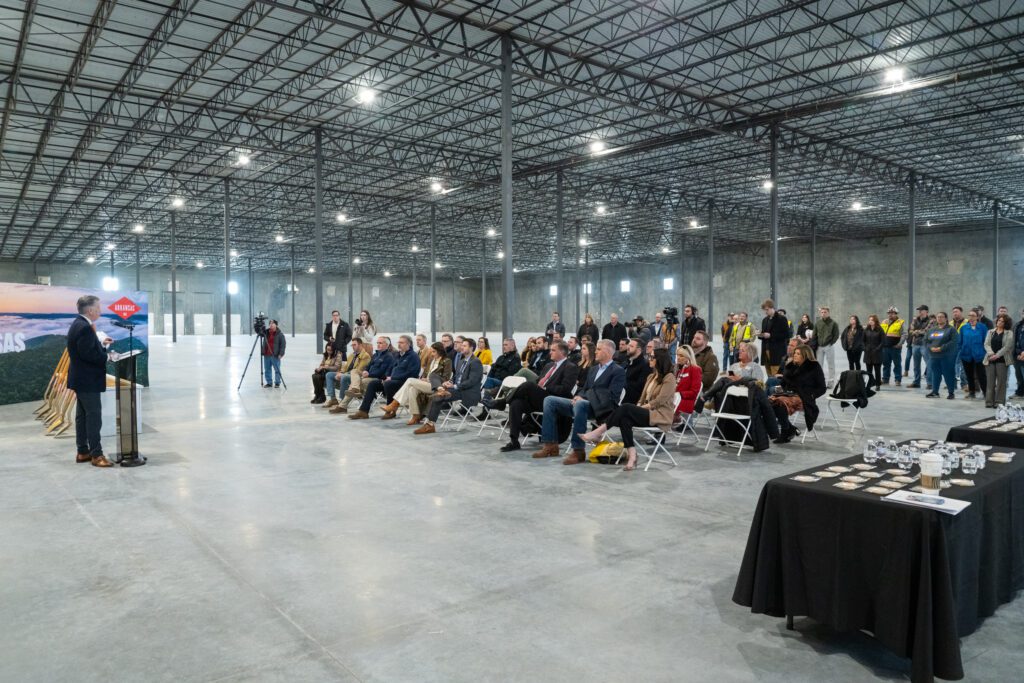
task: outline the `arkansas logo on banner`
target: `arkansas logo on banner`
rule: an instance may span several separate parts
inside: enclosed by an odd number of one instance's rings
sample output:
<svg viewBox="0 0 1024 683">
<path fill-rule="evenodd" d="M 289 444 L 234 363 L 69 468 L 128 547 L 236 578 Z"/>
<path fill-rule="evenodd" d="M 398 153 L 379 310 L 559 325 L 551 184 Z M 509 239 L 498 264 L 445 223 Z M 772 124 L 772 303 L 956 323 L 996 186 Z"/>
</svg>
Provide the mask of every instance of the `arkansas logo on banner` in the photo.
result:
<svg viewBox="0 0 1024 683">
<path fill-rule="evenodd" d="M 141 309 L 130 299 L 126 297 L 123 297 L 112 304 L 107 308 L 110 310 L 121 318 L 126 320 L 130 318 Z"/>
</svg>

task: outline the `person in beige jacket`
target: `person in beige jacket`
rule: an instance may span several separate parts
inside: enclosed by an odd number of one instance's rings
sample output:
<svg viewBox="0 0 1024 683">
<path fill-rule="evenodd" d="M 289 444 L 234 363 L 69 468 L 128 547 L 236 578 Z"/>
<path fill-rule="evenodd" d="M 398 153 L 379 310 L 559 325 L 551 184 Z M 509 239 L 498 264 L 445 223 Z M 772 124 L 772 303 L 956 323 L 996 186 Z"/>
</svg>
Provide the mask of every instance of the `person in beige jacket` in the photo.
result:
<svg viewBox="0 0 1024 683">
<path fill-rule="evenodd" d="M 330 400 L 322 405 L 333 413 L 341 413 L 346 412 L 348 401 L 344 400 L 347 391 L 351 386 L 360 387 L 361 372 L 369 365 L 370 355 L 367 351 L 367 346 L 359 336 L 353 338 L 351 344 L 352 352 L 337 373 L 330 373 L 327 378 L 327 394 Z M 334 397 L 334 383 L 338 383 L 339 391 L 343 398 L 344 406 Z"/>
<path fill-rule="evenodd" d="M 598 443 L 610 427 L 619 427 L 628 458 L 625 470 L 635 470 L 637 456 L 633 434 L 633 427 L 656 427 L 666 431 L 671 429 L 674 416 L 674 401 L 676 390 L 676 380 L 673 370 L 672 358 L 668 349 L 660 348 L 655 350 L 649 361 L 652 371 L 645 384 L 637 404 L 621 404 L 608 416 L 603 424 L 598 425 L 593 431 L 580 435 L 583 440 L 592 443 Z"/>
<path fill-rule="evenodd" d="M 1010 319 L 1006 313 L 995 316 L 994 328 L 988 331 L 984 342 L 985 356 L 983 362 L 986 375 L 985 402 L 987 408 L 993 408 L 1006 402 L 1008 366 L 1013 363 L 1013 351 L 1015 347 L 1015 341 Z"/>
</svg>

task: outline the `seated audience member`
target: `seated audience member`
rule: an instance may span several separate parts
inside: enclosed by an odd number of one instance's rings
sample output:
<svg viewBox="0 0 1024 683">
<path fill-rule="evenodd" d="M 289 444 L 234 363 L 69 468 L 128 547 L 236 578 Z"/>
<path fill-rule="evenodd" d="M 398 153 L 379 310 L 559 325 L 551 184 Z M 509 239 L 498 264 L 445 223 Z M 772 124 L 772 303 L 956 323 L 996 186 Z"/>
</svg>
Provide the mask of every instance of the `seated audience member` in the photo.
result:
<svg viewBox="0 0 1024 683">
<path fill-rule="evenodd" d="M 430 345 L 428 345 L 425 334 L 417 334 L 415 337 L 416 352 L 420 360 L 421 368 L 420 377 L 426 376 L 427 368 L 431 354 L 430 351 Z"/>
<path fill-rule="evenodd" d="M 567 359 L 579 365 L 581 358 L 580 343 L 575 336 L 571 336 L 567 341 L 568 353 Z"/>
<path fill-rule="evenodd" d="M 624 367 L 626 375 L 625 395 L 622 400 L 623 403 L 636 404 L 646 383 L 647 377 L 652 371 L 651 366 L 644 357 L 643 348 L 639 339 L 631 339 L 628 344 L 628 360 Z"/>
<path fill-rule="evenodd" d="M 406 335 L 402 335 L 399 340 L 398 352 L 395 356 L 394 362 L 386 377 L 370 381 L 365 388 L 361 405 L 355 413 L 349 415 L 349 419 L 367 419 L 369 410 L 377 394 L 382 393 L 387 403 L 385 412 L 395 413 L 400 405 L 394 399 L 396 392 L 410 379 L 419 378 L 420 368 L 419 356 L 412 350 L 412 339 Z"/>
<path fill-rule="evenodd" d="M 635 470 L 637 456 L 633 434 L 633 427 L 657 427 L 665 431 L 670 429 L 674 418 L 673 405 L 676 388 L 676 379 L 672 369 L 672 361 L 667 349 L 659 348 L 647 362 L 651 368 L 637 404 L 623 403 L 616 407 L 606 419 L 593 430 L 579 437 L 584 441 L 596 443 L 602 438 L 609 427 L 619 427 L 628 458 L 624 470 Z"/>
<path fill-rule="evenodd" d="M 572 395 L 579 371 L 578 366 L 567 359 L 567 345 L 563 342 L 557 342 L 551 346 L 551 359 L 542 371 L 541 375 L 537 382 L 528 381 L 515 388 L 508 397 L 493 401 L 492 408 L 496 410 L 507 410 L 510 441 L 500 448 L 501 452 L 510 452 L 521 449 L 519 440 L 523 418 L 530 413 L 542 411 L 544 399 L 548 396 L 556 396 L 568 398 Z"/>
<path fill-rule="evenodd" d="M 480 361 L 482 365 L 492 365 L 493 361 L 493 356 L 490 348 L 489 341 L 486 337 L 480 337 L 477 342 L 477 349 L 474 354 Z"/>
<path fill-rule="evenodd" d="M 605 325 L 602 331 L 601 339 L 610 339 L 614 343 L 614 348 L 619 348 L 620 340 L 628 340 L 628 334 L 625 327 L 619 320 L 617 313 L 612 313 L 610 317 L 610 322 Z"/>
<path fill-rule="evenodd" d="M 347 413 L 348 404 L 355 398 L 361 398 L 369 384 L 376 379 L 382 379 L 389 376 L 395 361 L 395 355 L 391 352 L 391 339 L 381 334 L 376 341 L 376 348 L 366 368 L 360 374 L 357 382 L 354 378 L 338 405 L 331 409 L 330 413 Z"/>
<path fill-rule="evenodd" d="M 531 357 L 528 369 L 538 376 L 540 371 L 547 363 L 549 358 L 548 343 L 546 337 L 538 337 L 536 341 L 536 348 L 535 352 Z"/>
<path fill-rule="evenodd" d="M 521 363 L 514 339 L 507 338 L 502 341 L 502 354 L 497 357 L 492 364 L 490 373 L 484 384 L 485 389 L 497 388 L 505 378 L 513 375 L 521 369 Z"/>
<path fill-rule="evenodd" d="M 586 430 L 588 418 L 602 421 L 617 405 L 625 384 L 625 371 L 612 361 L 615 343 L 605 339 L 597 343 L 596 364 L 590 368 L 584 388 L 571 399 L 549 396 L 543 401 L 542 448 L 531 455 L 534 459 L 559 456 L 558 435 L 558 420 L 560 416 L 572 418 L 571 438 L 572 452 L 562 463 L 568 465 L 585 462 L 586 455 L 583 442 L 578 435 Z"/>
<path fill-rule="evenodd" d="M 613 361 L 617 364 L 624 366 L 628 363 L 629 359 L 628 345 L 629 341 L 628 339 L 622 339 L 618 341 L 617 350 L 613 357 Z"/>
<path fill-rule="evenodd" d="M 693 350 L 696 364 L 701 368 L 703 386 L 706 391 L 713 384 L 719 373 L 719 365 L 718 360 L 711 347 L 708 341 L 707 333 L 703 330 L 698 330 L 692 334 L 692 342 L 690 345 Z"/>
<path fill-rule="evenodd" d="M 521 368 L 528 368 L 530 360 L 535 350 L 535 338 L 530 336 L 527 340 L 521 355 Z"/>
<path fill-rule="evenodd" d="M 426 355 L 428 359 L 427 370 L 423 379 L 408 379 L 395 395 L 394 400 L 399 405 L 392 410 L 390 405 L 386 408 L 380 419 L 395 419 L 399 407 L 406 407 L 412 416 L 406 425 L 412 426 L 419 423 L 426 411 L 426 407 L 432 392 L 451 378 L 451 362 L 448 357 L 446 350 L 441 342 L 436 342 L 429 347 Z"/>
<path fill-rule="evenodd" d="M 751 345 L 747 343 L 741 343 L 739 349 L 739 360 L 728 367 L 729 374 L 737 377 L 750 378 L 762 382 L 766 382 L 767 378 L 764 369 L 760 364 L 756 363 L 756 353 Z"/>
<path fill-rule="evenodd" d="M 653 338 L 648 340 L 645 347 L 645 356 L 649 358 L 653 357 L 654 351 L 660 348 L 667 348 L 663 341 L 659 338 Z"/>
<path fill-rule="evenodd" d="M 315 369 L 312 375 L 312 381 L 314 392 L 314 398 L 309 402 L 312 404 L 322 404 L 326 402 L 325 390 L 326 376 L 331 373 L 337 373 L 341 367 L 342 362 L 341 355 L 335 351 L 335 347 L 333 343 L 326 343 L 321 361 Z"/>
<path fill-rule="evenodd" d="M 347 360 L 343 362 L 340 369 L 335 373 L 329 373 L 325 378 L 326 395 L 328 400 L 323 407 L 331 409 L 331 413 L 344 412 L 335 410 L 339 403 L 335 396 L 335 386 L 337 385 L 339 393 L 344 396 L 353 380 L 358 384 L 358 379 L 371 360 L 370 354 L 365 350 L 366 346 L 361 338 L 355 336 L 351 342 L 351 353 Z"/>
<path fill-rule="evenodd" d="M 455 342 L 453 336 L 449 333 L 443 333 L 441 336 L 441 342 L 445 348 L 445 352 L 449 359 L 449 360 L 453 360 L 457 352 L 455 346 Z"/>
<path fill-rule="evenodd" d="M 676 390 L 680 397 L 680 401 L 673 422 L 681 427 L 693 414 L 696 401 L 703 389 L 702 382 L 702 372 L 699 366 L 695 364 L 692 348 L 687 345 L 679 346 L 676 353 L 676 373 L 677 381 Z"/>
<path fill-rule="evenodd" d="M 457 400 L 461 402 L 463 407 L 468 410 L 477 404 L 481 397 L 481 386 L 483 377 L 482 364 L 474 355 L 475 343 L 472 339 L 467 338 L 462 341 L 461 352 L 453 363 L 453 374 L 451 380 L 444 383 L 432 394 L 427 411 L 427 418 L 422 426 L 415 430 L 414 434 L 420 435 L 436 433 L 435 423 L 442 409 Z"/>
<path fill-rule="evenodd" d="M 770 395 L 774 392 L 776 387 L 781 385 L 783 375 L 782 370 L 791 360 L 793 352 L 800 343 L 798 338 L 792 336 L 787 343 L 785 354 L 782 365 L 778 373 L 767 378 L 765 385 L 766 392 Z"/>
<path fill-rule="evenodd" d="M 822 368 L 815 358 L 812 350 L 806 344 L 799 344 L 793 351 L 791 360 L 784 366 L 782 381 L 783 394 L 775 394 L 769 397 L 778 422 L 781 434 L 775 443 L 788 443 L 794 437 L 799 435 L 799 430 L 789 421 L 789 415 L 801 410 L 804 412 L 805 422 L 808 430 L 812 430 L 819 415 L 816 399 L 825 394 L 827 388 Z"/>
<path fill-rule="evenodd" d="M 578 364 L 580 369 L 577 378 L 576 388 L 578 394 L 582 390 L 586 382 L 589 369 L 596 362 L 596 345 L 592 342 L 587 341 L 581 347 L 581 358 Z"/>
</svg>

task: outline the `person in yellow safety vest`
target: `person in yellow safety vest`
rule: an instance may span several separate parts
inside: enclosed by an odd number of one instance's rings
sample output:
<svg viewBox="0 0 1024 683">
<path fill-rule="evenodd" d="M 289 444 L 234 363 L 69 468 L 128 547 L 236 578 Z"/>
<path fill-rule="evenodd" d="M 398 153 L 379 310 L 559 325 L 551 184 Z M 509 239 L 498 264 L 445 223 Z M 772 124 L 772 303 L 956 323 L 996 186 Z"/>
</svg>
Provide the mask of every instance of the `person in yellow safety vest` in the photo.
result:
<svg viewBox="0 0 1024 683">
<path fill-rule="evenodd" d="M 748 313 L 744 311 L 737 314 L 738 318 L 732 329 L 729 340 L 730 358 L 730 364 L 738 361 L 740 343 L 753 343 L 757 334 L 753 324 L 748 321 Z"/>
<path fill-rule="evenodd" d="M 903 344 L 906 337 L 904 320 L 899 318 L 898 311 L 895 306 L 889 306 L 887 320 L 881 323 L 881 328 L 884 334 L 882 348 L 882 385 L 888 385 L 890 380 L 890 366 L 895 374 L 895 384 L 900 387 L 902 377 L 901 372 L 902 368 L 901 357 Z"/>
</svg>

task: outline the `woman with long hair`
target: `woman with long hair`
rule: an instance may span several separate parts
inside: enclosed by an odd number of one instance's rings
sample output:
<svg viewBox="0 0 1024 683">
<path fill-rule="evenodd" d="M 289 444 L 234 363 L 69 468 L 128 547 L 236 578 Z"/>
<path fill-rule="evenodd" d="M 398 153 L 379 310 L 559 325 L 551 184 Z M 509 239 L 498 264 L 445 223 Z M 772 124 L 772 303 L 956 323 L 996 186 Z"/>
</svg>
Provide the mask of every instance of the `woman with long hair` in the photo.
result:
<svg viewBox="0 0 1024 683">
<path fill-rule="evenodd" d="M 520 356 L 523 368 L 528 368 L 535 349 L 535 337 L 529 337 L 526 342 L 523 350 Z"/>
<path fill-rule="evenodd" d="M 867 371 L 873 380 L 876 387 L 881 386 L 882 345 L 884 337 L 884 333 L 881 328 L 880 321 L 877 315 L 871 314 L 863 330 L 863 341 L 864 363 Z"/>
<path fill-rule="evenodd" d="M 579 371 L 577 381 L 577 393 L 581 392 L 585 385 L 590 368 L 594 364 L 596 357 L 596 344 L 592 342 L 581 343 L 581 359 L 579 365 Z"/>
<path fill-rule="evenodd" d="M 809 314 L 806 313 L 801 315 L 797 330 L 797 336 L 800 342 L 809 346 L 813 349 L 817 349 L 817 342 L 814 336 L 814 323 Z"/>
<path fill-rule="evenodd" d="M 362 310 L 357 318 L 355 327 L 353 331 L 353 337 L 357 337 L 362 339 L 370 344 L 370 349 L 375 348 L 376 338 L 378 331 L 374 323 L 370 314 L 367 310 Z"/>
<path fill-rule="evenodd" d="M 677 348 L 676 355 L 676 374 L 677 380 L 676 391 L 680 396 L 680 402 L 675 411 L 674 422 L 680 424 L 693 414 L 695 403 L 702 389 L 702 370 L 696 363 L 692 348 L 688 345 L 684 345 Z"/>
<path fill-rule="evenodd" d="M 489 340 L 485 337 L 481 337 L 478 340 L 477 350 L 473 353 L 480 361 L 482 365 L 491 365 L 493 362 L 493 355 L 489 344 Z"/>
<path fill-rule="evenodd" d="M 780 436 L 775 443 L 788 443 L 795 436 L 799 435 L 799 430 L 789 421 L 789 416 L 797 411 L 803 411 L 807 429 L 812 430 L 820 412 L 815 401 L 827 391 L 823 369 L 816 360 L 813 350 L 805 344 L 799 344 L 792 352 L 791 359 L 783 368 L 782 388 L 787 395 L 772 395 L 770 399 L 780 427 Z"/>
<path fill-rule="evenodd" d="M 326 402 L 325 385 L 326 377 L 327 373 L 332 372 L 337 373 L 342 365 L 341 354 L 336 352 L 333 343 L 326 343 L 320 364 L 316 367 L 312 375 L 312 380 L 314 392 L 314 396 L 310 403 L 313 404 L 322 404 Z"/>
<path fill-rule="evenodd" d="M 985 356 L 983 362 L 987 382 L 985 390 L 985 399 L 986 407 L 993 408 L 1004 403 L 1006 399 L 1008 364 L 1012 364 L 1015 344 L 1011 320 L 1007 314 L 1003 313 L 996 316 L 993 329 L 988 331 L 984 342 Z"/>
<path fill-rule="evenodd" d="M 673 362 L 668 350 L 660 347 L 648 361 L 653 371 L 649 374 L 637 404 L 621 404 L 606 418 L 605 422 L 590 432 L 580 435 L 583 440 L 592 443 L 598 443 L 610 426 L 619 428 L 628 457 L 625 470 L 634 470 L 636 465 L 636 451 L 633 431 L 633 427 L 657 427 L 667 432 L 671 429 L 674 417 L 673 404 L 676 391 L 676 377 L 673 371 Z"/>
<path fill-rule="evenodd" d="M 594 319 L 590 313 L 586 313 L 583 322 L 578 329 L 577 334 L 577 339 L 582 343 L 584 335 L 589 336 L 591 341 L 595 343 L 599 340 L 599 331 Z"/>
<path fill-rule="evenodd" d="M 861 371 L 861 355 L 864 351 L 864 329 L 857 315 L 851 315 L 849 321 L 849 325 L 843 331 L 840 336 L 841 343 L 842 347 L 847 354 L 850 369 L 857 371 Z"/>
</svg>

